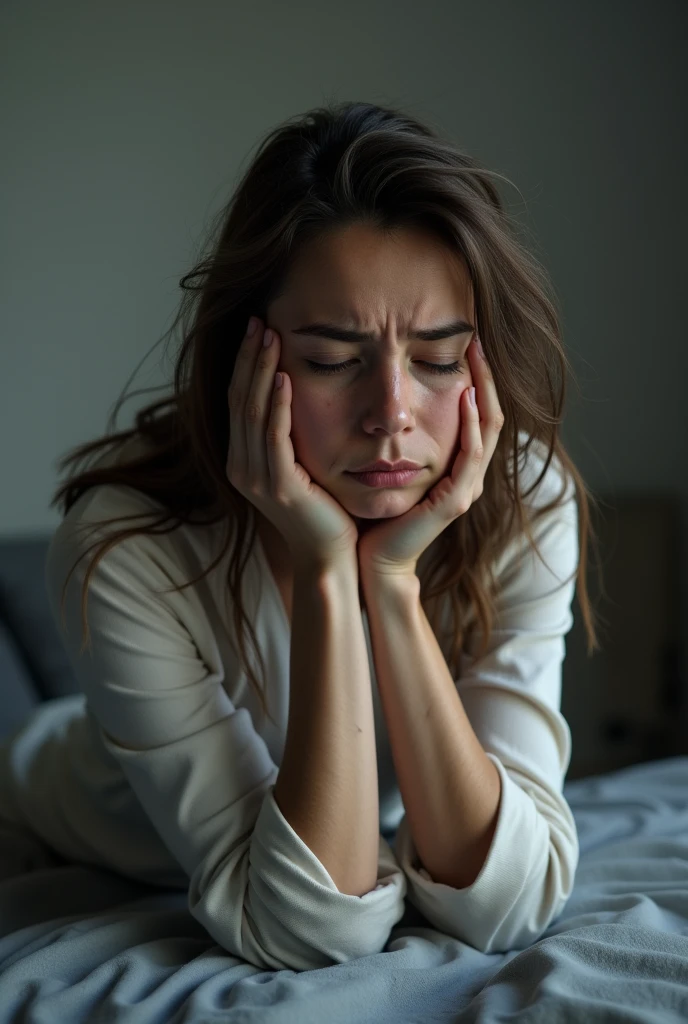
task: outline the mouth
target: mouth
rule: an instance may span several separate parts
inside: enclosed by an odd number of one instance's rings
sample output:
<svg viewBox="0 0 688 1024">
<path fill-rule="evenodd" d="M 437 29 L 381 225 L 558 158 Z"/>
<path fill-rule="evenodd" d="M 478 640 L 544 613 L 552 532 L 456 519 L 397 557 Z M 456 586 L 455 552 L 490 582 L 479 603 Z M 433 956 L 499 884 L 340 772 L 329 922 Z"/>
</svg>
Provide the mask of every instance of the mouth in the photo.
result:
<svg viewBox="0 0 688 1024">
<path fill-rule="evenodd" d="M 394 463 L 389 462 L 385 460 L 378 460 L 353 471 L 349 471 L 354 473 L 371 472 L 400 472 L 406 470 L 421 470 L 422 466 L 412 461 L 406 460 L 400 460 Z"/>
<path fill-rule="evenodd" d="M 404 486 L 412 481 L 418 476 L 421 471 L 422 467 L 397 471 L 380 471 L 380 470 L 357 472 L 348 472 L 347 475 L 351 476 L 356 481 L 366 486 L 378 488 L 392 488 Z"/>
</svg>

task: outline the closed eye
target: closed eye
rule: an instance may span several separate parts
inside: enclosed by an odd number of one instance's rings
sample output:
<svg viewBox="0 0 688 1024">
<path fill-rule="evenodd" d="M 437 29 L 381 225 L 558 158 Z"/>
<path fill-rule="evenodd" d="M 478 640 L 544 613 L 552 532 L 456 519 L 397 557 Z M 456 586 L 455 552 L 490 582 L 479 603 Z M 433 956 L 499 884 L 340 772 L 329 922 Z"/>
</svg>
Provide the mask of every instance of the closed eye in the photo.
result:
<svg viewBox="0 0 688 1024">
<path fill-rule="evenodd" d="M 330 374 L 344 371 L 354 365 L 355 360 L 350 360 L 345 362 L 334 364 L 321 364 L 307 359 L 306 362 L 316 374 Z M 431 372 L 439 374 L 453 374 L 463 372 L 463 363 L 459 360 L 450 364 L 435 364 L 424 361 L 418 361 L 423 365 L 429 368 Z"/>
</svg>

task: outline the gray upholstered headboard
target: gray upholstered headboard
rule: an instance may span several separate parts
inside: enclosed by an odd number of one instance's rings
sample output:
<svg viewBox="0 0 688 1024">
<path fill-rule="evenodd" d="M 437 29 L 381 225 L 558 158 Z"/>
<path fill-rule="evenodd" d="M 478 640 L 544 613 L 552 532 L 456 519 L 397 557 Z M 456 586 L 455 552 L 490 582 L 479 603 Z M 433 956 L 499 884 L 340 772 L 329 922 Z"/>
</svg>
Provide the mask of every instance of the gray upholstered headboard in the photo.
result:
<svg viewBox="0 0 688 1024">
<path fill-rule="evenodd" d="M 32 708 L 44 700 L 79 691 L 51 613 L 45 587 L 44 573 L 46 553 L 52 534 L 43 534 L 30 538 L 6 538 L 0 541 L 0 739 L 22 723 Z"/>
</svg>

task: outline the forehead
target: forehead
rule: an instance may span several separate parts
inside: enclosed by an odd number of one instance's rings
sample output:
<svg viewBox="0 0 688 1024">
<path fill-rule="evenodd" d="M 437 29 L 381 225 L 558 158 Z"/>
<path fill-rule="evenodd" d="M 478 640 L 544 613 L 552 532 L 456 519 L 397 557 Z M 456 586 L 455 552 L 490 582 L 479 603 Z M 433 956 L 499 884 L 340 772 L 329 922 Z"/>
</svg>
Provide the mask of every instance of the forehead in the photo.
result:
<svg viewBox="0 0 688 1024">
<path fill-rule="evenodd" d="M 398 327 L 426 326 L 425 321 L 460 315 L 471 321 L 473 314 L 473 289 L 467 267 L 460 253 L 452 251 L 433 236 L 418 230 L 400 229 L 390 234 L 363 225 L 356 225 L 331 231 L 308 242 L 296 255 L 288 273 L 283 291 L 273 305 L 273 315 L 290 315 L 312 319 L 336 319 L 342 326 L 361 329 L 393 319 Z"/>
</svg>

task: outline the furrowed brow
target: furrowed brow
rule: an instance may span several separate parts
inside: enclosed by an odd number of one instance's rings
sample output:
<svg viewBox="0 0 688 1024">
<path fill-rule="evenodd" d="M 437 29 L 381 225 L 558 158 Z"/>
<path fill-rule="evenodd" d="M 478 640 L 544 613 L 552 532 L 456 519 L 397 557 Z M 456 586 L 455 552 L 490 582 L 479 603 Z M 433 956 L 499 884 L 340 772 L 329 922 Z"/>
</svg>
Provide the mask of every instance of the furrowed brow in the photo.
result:
<svg viewBox="0 0 688 1024">
<path fill-rule="evenodd" d="M 296 335 L 314 336 L 330 340 L 355 343 L 377 341 L 376 336 L 369 332 L 362 332 L 343 328 L 329 322 L 314 322 L 295 329 L 289 332 Z M 410 331 L 407 336 L 412 340 L 429 341 L 440 340 L 474 332 L 475 327 L 463 319 L 458 319 L 433 328 Z"/>
</svg>

